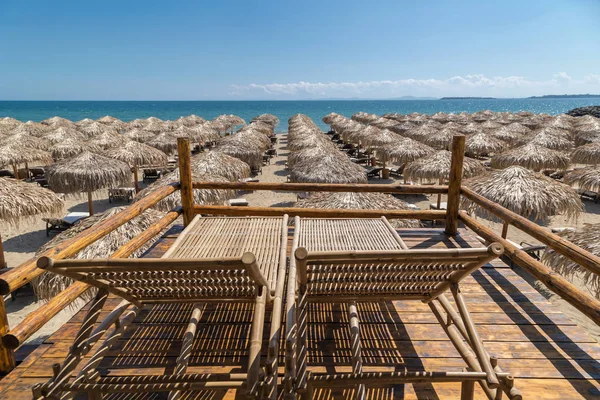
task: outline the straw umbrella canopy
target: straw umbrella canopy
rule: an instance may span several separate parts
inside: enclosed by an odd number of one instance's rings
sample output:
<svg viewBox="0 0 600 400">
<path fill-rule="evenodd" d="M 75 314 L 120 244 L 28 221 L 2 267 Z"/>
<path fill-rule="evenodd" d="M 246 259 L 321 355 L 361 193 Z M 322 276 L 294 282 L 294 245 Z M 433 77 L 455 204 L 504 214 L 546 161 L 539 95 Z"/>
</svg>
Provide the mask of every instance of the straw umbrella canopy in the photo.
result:
<svg viewBox="0 0 600 400">
<path fill-rule="evenodd" d="M 334 112 L 333 112 L 326 115 L 322 118 L 322 121 L 326 124 L 330 125 L 335 121 L 340 119 L 341 118 L 346 118 L 341 115 Z"/>
<path fill-rule="evenodd" d="M 99 135 L 108 130 L 115 130 L 112 127 L 97 121 L 93 121 L 89 123 L 82 126 L 78 126 L 78 130 L 84 134 L 89 138 L 93 138 Z"/>
<path fill-rule="evenodd" d="M 295 207 L 302 208 L 333 209 L 374 210 L 409 210 L 410 208 L 407 203 L 388 194 L 378 193 L 365 193 L 343 192 L 337 193 L 324 192 L 312 194 L 309 198 L 300 200 L 295 203 Z M 396 228 L 416 228 L 421 227 L 420 221 L 413 219 L 393 219 L 389 221 Z"/>
<path fill-rule="evenodd" d="M 11 225 L 17 225 L 20 220 L 30 218 L 39 215 L 52 215 L 57 214 L 63 209 L 64 203 L 55 193 L 34 183 L 28 183 L 14 179 L 0 177 L 0 220 L 6 222 Z M 0 235 L 0 268 L 6 266 L 2 244 L 2 240 Z"/>
<path fill-rule="evenodd" d="M 60 143 L 51 145 L 48 149 L 51 153 L 54 160 L 60 160 L 74 157 L 84 152 L 89 151 L 95 153 L 102 152 L 102 147 L 94 145 L 87 142 L 78 141 L 73 139 L 68 139 Z"/>
<path fill-rule="evenodd" d="M 124 128 L 128 130 L 130 130 L 136 128 L 144 128 L 148 123 L 148 121 L 144 119 L 140 119 L 138 118 L 125 123 Z"/>
<path fill-rule="evenodd" d="M 483 132 L 483 130 L 479 124 L 471 122 L 463 126 L 458 130 L 464 134 L 474 134 Z"/>
<path fill-rule="evenodd" d="M 325 136 L 321 134 L 311 134 L 307 135 L 303 135 L 299 137 L 294 137 L 294 139 L 288 138 L 288 149 L 291 151 L 297 151 L 306 148 L 314 148 L 316 147 L 328 149 L 330 151 L 338 151 L 337 147 Z"/>
<path fill-rule="evenodd" d="M 25 122 L 27 123 L 21 123 L 10 130 L 6 130 L 6 134 L 10 136 L 20 134 L 30 135 L 33 136 L 37 136 L 47 131 L 49 127 L 36 122 L 30 121 Z"/>
<path fill-rule="evenodd" d="M 106 115 L 98 119 L 97 121 L 100 123 L 108 125 L 112 125 L 116 123 L 122 123 L 122 121 L 114 117 Z"/>
<path fill-rule="evenodd" d="M 377 129 L 376 131 L 372 131 L 372 133 L 365 135 L 363 138 L 365 145 L 371 148 L 375 148 L 376 149 L 382 146 L 399 141 L 402 137 L 395 133 L 387 129 Z"/>
<path fill-rule="evenodd" d="M 76 122 L 75 123 L 75 124 L 78 128 L 81 127 L 85 126 L 92 123 L 96 122 L 98 122 L 90 118 L 85 118 Z"/>
<path fill-rule="evenodd" d="M 517 123 L 511 123 L 511 124 L 504 126 L 501 128 L 490 132 L 490 135 L 505 142 L 510 143 L 514 143 L 531 133 L 530 129 L 524 126 Z"/>
<path fill-rule="evenodd" d="M 239 159 L 248 164 L 251 168 L 256 169 L 262 167 L 262 159 L 263 149 L 261 145 L 251 141 L 250 137 L 248 141 L 239 138 L 238 135 L 233 135 L 221 139 L 213 149 L 213 150 Z"/>
<path fill-rule="evenodd" d="M 153 133 L 142 128 L 134 128 L 124 133 L 123 136 L 131 140 L 133 140 L 144 143 L 152 139 L 157 135 Z"/>
<path fill-rule="evenodd" d="M 146 130 L 157 134 L 163 132 L 168 132 L 170 129 L 170 127 L 166 125 L 164 121 L 158 121 L 152 120 L 145 125 L 144 128 Z"/>
<path fill-rule="evenodd" d="M 477 157 L 489 155 L 491 153 L 496 153 L 508 147 L 506 143 L 501 140 L 494 137 L 487 133 L 481 132 L 471 135 L 466 138 L 465 149 L 465 154 Z"/>
<path fill-rule="evenodd" d="M 16 128 L 22 124 L 22 122 L 18 120 L 11 117 L 3 117 L 5 118 L 0 118 L 0 133 L 12 130 Z"/>
<path fill-rule="evenodd" d="M 236 197 L 236 193 L 232 190 L 212 189 L 193 189 L 194 204 L 199 205 L 218 205 L 222 204 L 227 200 Z M 179 168 L 165 175 L 138 193 L 134 198 L 134 202 L 137 202 L 150 194 L 157 189 L 171 184 L 180 182 Z M 167 212 L 181 205 L 181 192 L 178 190 L 157 203 L 153 208 L 163 212 Z M 225 177 L 214 175 L 202 175 L 192 171 L 192 179 L 196 182 L 202 181 L 215 182 L 229 182 Z"/>
<path fill-rule="evenodd" d="M 89 152 L 84 152 L 76 157 L 58 162 L 48 167 L 46 171 L 49 187 L 56 192 L 69 194 L 76 193 L 87 192 L 88 196 L 88 206 L 90 215 L 93 214 L 92 192 L 97 190 L 126 184 L 129 179 L 131 171 L 128 165 L 124 162 Z"/>
<path fill-rule="evenodd" d="M 145 120 L 147 124 L 152 123 L 161 123 L 164 121 L 156 117 L 152 116 L 146 119 Z"/>
<path fill-rule="evenodd" d="M 52 158 L 51 154 L 43 150 L 22 146 L 19 142 L 9 141 L 11 142 L 6 142 L 0 146 L 0 166 L 11 165 L 13 169 L 16 178 L 18 178 L 18 164 L 35 162 L 48 163 L 52 162 Z"/>
<path fill-rule="evenodd" d="M 249 177 L 251 173 L 250 166 L 241 160 L 223 153 L 216 151 L 208 151 L 197 154 L 191 158 L 191 165 L 192 171 L 199 175 L 214 175 L 221 176 L 231 181 L 238 181 Z"/>
<path fill-rule="evenodd" d="M 572 171 L 566 174 L 563 179 L 565 183 L 578 188 L 589 191 L 600 193 L 600 168 L 580 168 Z"/>
<path fill-rule="evenodd" d="M 61 117 L 55 116 L 42 121 L 41 120 L 41 124 L 47 125 L 55 128 L 60 127 L 60 126 L 73 128 L 75 126 L 73 122 L 67 119 Z"/>
<path fill-rule="evenodd" d="M 43 134 L 41 137 L 47 140 L 53 144 L 56 144 L 64 141 L 68 139 L 83 141 L 87 140 L 87 136 L 72 127 L 59 126 L 54 129 Z"/>
<path fill-rule="evenodd" d="M 124 145 L 128 141 L 127 138 L 122 135 L 113 129 L 110 129 L 105 131 L 98 134 L 89 141 L 90 144 L 96 145 L 101 147 L 104 149 L 108 149 Z"/>
<path fill-rule="evenodd" d="M 20 146 L 30 148 L 34 148 L 40 150 L 46 150 L 50 143 L 46 139 L 33 136 L 28 133 L 20 132 L 12 134 L 4 138 L 2 144 L 14 143 Z"/>
<path fill-rule="evenodd" d="M 529 143 L 555 150 L 567 150 L 573 148 L 573 143 L 570 139 L 568 132 L 554 128 L 543 128 L 543 129 L 523 138 L 516 143 L 520 144 Z"/>
<path fill-rule="evenodd" d="M 257 121 L 261 121 L 265 122 L 269 124 L 274 128 L 279 124 L 279 119 L 275 115 L 269 114 L 262 114 L 253 118 L 252 118 L 251 122 Z"/>
<path fill-rule="evenodd" d="M 304 183 L 368 183 L 364 168 L 359 165 L 352 162 L 346 157 L 342 155 L 324 153 L 317 159 L 307 158 L 298 160 L 291 166 L 290 181 Z"/>
<path fill-rule="evenodd" d="M 138 216 L 120 226 L 69 258 L 78 259 L 109 258 L 113 253 L 132 239 L 152 226 L 165 215 L 161 212 L 153 209 L 148 209 Z M 120 212 L 127 207 L 112 207 L 106 211 L 78 221 L 74 226 L 65 231 L 60 233 L 45 244 L 36 252 L 36 257 L 40 255 L 45 251 L 55 247 L 79 234 L 89 228 L 102 222 Z M 51 273 L 44 273 L 32 282 L 33 289 L 40 300 L 49 300 L 64 290 L 74 282 L 70 278 Z M 138 258 L 150 248 L 162 235 L 158 234 L 149 240 L 133 253 L 129 258 Z M 81 296 L 86 300 L 93 298 L 94 290 L 89 290 Z"/>
<path fill-rule="evenodd" d="M 181 117 L 176 121 L 179 121 L 184 125 L 192 127 L 199 124 L 203 124 L 207 121 L 205 119 L 196 115 L 192 114 L 190 115 L 185 117 Z"/>
<path fill-rule="evenodd" d="M 441 150 L 430 155 L 408 163 L 404 170 L 404 176 L 408 179 L 426 182 L 436 182 L 449 180 L 452 155 L 450 151 L 445 150 Z M 478 161 L 465 156 L 463 164 L 463 178 L 467 178 L 482 174 L 486 171 L 484 166 Z"/>
<path fill-rule="evenodd" d="M 372 122 L 377 120 L 379 117 L 375 114 L 371 114 L 364 112 L 361 111 L 352 115 L 351 118 L 353 120 L 361 123 L 368 124 Z"/>
<path fill-rule="evenodd" d="M 437 130 L 434 134 L 423 137 L 421 141 L 429 146 L 439 150 L 447 149 L 453 141 L 454 136 L 463 136 L 456 130 L 445 128 L 440 129 L 442 130 Z"/>
<path fill-rule="evenodd" d="M 244 130 L 254 130 L 259 132 L 269 137 L 270 137 L 274 136 L 274 132 L 273 127 L 269 124 L 265 122 L 261 121 L 253 121 L 248 125 L 241 129 Z"/>
<path fill-rule="evenodd" d="M 547 265 L 559 274 L 570 279 L 577 277 L 583 281 L 596 298 L 600 298 L 600 279 L 597 274 L 592 272 L 570 259 L 555 251 L 554 249 L 547 247 L 542 256 L 542 262 Z M 581 227 L 573 230 L 568 230 L 558 234 L 564 239 L 572 243 L 597 256 L 600 256 L 600 224 L 585 224 Z"/>
<path fill-rule="evenodd" d="M 378 155 L 387 160 L 403 164 L 409 162 L 425 157 L 434 153 L 434 149 L 424 144 L 409 138 L 399 137 L 399 139 L 394 142 L 386 144 L 378 148 L 377 151 Z"/>
<path fill-rule="evenodd" d="M 514 166 L 501 170 L 495 170 L 486 174 L 465 180 L 464 185 L 486 198 L 524 217 L 537 220 L 564 213 L 568 218 L 576 218 L 583 210 L 583 206 L 577 192 L 570 187 L 553 179 L 519 166 Z M 476 212 L 487 218 L 494 218 L 493 214 L 486 209 L 479 206 L 463 197 L 463 207 Z M 502 236 L 506 238 L 508 224 L 504 223 Z"/>
<path fill-rule="evenodd" d="M 113 148 L 106 151 L 104 155 L 110 158 L 125 162 L 133 168 L 134 186 L 137 193 L 139 191 L 138 166 L 163 166 L 167 165 L 168 159 L 167 155 L 163 152 L 151 146 L 135 141 L 129 141 L 122 146 Z"/>
<path fill-rule="evenodd" d="M 491 160 L 492 166 L 499 169 L 517 165 L 536 171 L 544 169 L 566 170 L 570 163 L 570 159 L 568 155 L 558 151 L 550 149 L 530 143 L 525 145 L 512 149 L 503 152 L 494 156 Z"/>
<path fill-rule="evenodd" d="M 571 153 L 571 159 L 573 163 L 587 164 L 594 165 L 600 164 L 600 142 L 595 142 L 588 144 L 584 145 L 577 148 Z"/>
<path fill-rule="evenodd" d="M 202 145 L 208 142 L 215 142 L 221 138 L 219 131 L 209 122 L 205 122 L 190 128 L 192 137 L 194 140 L 198 141 L 200 145 Z"/>
<path fill-rule="evenodd" d="M 172 132 L 163 132 L 158 134 L 151 139 L 146 142 L 147 145 L 151 146 L 160 150 L 167 154 L 170 154 L 177 150 L 177 138 L 170 133 Z"/>
</svg>

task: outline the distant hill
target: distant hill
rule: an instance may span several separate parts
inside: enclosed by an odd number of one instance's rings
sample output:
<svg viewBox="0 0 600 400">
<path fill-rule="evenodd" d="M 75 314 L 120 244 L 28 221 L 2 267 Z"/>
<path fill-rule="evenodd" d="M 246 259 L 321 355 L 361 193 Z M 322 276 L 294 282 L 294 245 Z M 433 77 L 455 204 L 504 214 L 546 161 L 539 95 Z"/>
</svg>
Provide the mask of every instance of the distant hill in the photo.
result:
<svg viewBox="0 0 600 400">
<path fill-rule="evenodd" d="M 497 99 L 493 97 L 443 97 L 439 99 L 442 100 L 464 100 L 483 99 Z"/>
<path fill-rule="evenodd" d="M 539 98 L 599 98 L 600 94 L 571 94 L 555 95 L 552 94 L 550 95 L 534 96 L 528 97 L 532 99 Z"/>
</svg>

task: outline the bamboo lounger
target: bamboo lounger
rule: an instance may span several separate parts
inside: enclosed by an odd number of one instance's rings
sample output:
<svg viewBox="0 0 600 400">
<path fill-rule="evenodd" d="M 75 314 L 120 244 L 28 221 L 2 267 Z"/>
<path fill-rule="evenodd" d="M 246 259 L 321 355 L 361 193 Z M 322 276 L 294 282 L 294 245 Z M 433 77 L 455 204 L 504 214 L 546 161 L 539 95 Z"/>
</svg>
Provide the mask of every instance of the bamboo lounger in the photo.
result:
<svg viewBox="0 0 600 400">
<path fill-rule="evenodd" d="M 90 398 L 99 399 L 105 394 L 119 392 L 169 392 L 169 400 L 178 398 L 187 390 L 215 390 L 229 388 L 243 388 L 248 398 L 261 398 L 269 388 L 268 396 L 276 396 L 277 370 L 277 358 L 281 325 L 282 301 L 285 281 L 288 219 L 286 215 L 282 217 L 226 217 L 202 218 L 198 215 L 181 234 L 162 258 L 73 260 L 52 260 L 43 256 L 38 262 L 38 266 L 52 272 L 72 278 L 98 288 L 98 293 L 92 302 L 74 342 L 63 364 L 54 366 L 54 376 L 48 383 L 35 385 L 33 389 L 34 398 L 71 398 L 78 392 L 86 392 Z M 120 338 L 144 304 L 193 303 L 193 310 L 182 343 L 179 357 L 172 375 L 146 376 L 101 377 L 96 369 L 110 346 Z M 209 302 L 242 302 L 255 303 L 248 347 L 248 360 L 247 373 L 214 374 L 186 374 L 198 323 L 202 312 L 201 304 Z M 260 360 L 266 304 L 273 306 L 266 374 L 261 367 Z M 98 327 L 93 328 L 109 292 L 124 299 Z M 74 380 L 69 379 L 77 365 L 95 344 L 114 324 L 114 328 Z"/>
<path fill-rule="evenodd" d="M 377 219 L 301 219 L 296 216 L 288 280 L 286 304 L 286 368 L 284 382 L 286 397 L 295 398 L 299 394 L 304 398 L 311 399 L 315 388 L 324 387 L 332 388 L 339 387 L 354 388 L 354 399 L 366 399 L 366 386 L 382 387 L 392 384 L 423 382 L 462 382 L 461 398 L 472 399 L 474 395 L 474 383 L 479 382 L 487 397 L 493 400 L 501 398 L 505 392 L 510 399 L 520 399 L 521 395 L 513 385 L 513 378 L 501 370 L 483 347 L 459 288 L 460 281 L 485 264 L 503 253 L 503 248 L 498 242 L 483 248 L 409 250 L 398 234 L 385 218 Z M 362 371 L 361 341 L 358 302 L 379 302 L 385 300 L 419 300 L 427 303 L 468 366 L 465 372 L 437 372 L 421 371 L 413 372 L 367 373 Z M 352 372 L 318 375 L 307 371 L 308 302 L 329 303 L 348 303 L 352 362 Z M 450 291 L 458 308 L 458 313 L 444 295 Z"/>
</svg>

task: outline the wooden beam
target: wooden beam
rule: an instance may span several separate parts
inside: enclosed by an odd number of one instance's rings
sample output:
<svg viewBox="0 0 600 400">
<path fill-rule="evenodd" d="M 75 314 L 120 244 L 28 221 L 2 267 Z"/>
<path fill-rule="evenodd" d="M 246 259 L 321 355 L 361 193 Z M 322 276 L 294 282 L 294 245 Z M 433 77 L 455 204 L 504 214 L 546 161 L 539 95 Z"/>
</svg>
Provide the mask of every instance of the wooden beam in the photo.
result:
<svg viewBox="0 0 600 400">
<path fill-rule="evenodd" d="M 273 191 L 308 192 L 360 192 L 383 193 L 410 194 L 443 194 L 448 192 L 448 187 L 440 185 L 403 185 L 381 184 L 341 184 L 299 183 L 251 182 L 193 182 L 194 189 L 226 189 L 250 191 L 264 190 Z"/>
<path fill-rule="evenodd" d="M 458 135 L 453 137 L 452 148 L 452 154 L 449 180 L 447 204 L 447 213 L 445 233 L 453 236 L 457 234 L 458 228 L 458 215 L 460 200 L 462 176 L 463 174 L 463 167 L 465 144 L 465 135 Z"/>
<path fill-rule="evenodd" d="M 225 206 L 203 205 L 194 207 L 195 214 L 225 215 L 244 216 L 280 216 L 287 214 L 291 217 L 298 216 L 308 218 L 376 218 L 383 216 L 389 219 L 411 219 L 434 220 L 442 220 L 446 218 L 446 212 L 442 210 L 367 210 L 361 209 L 353 210 L 331 209 L 319 209 L 284 207 L 247 207 Z"/>
<path fill-rule="evenodd" d="M 580 311 L 587 316 L 598 325 L 600 325 L 600 301 L 586 294 L 574 285 L 539 261 L 534 259 L 525 252 L 501 237 L 490 229 L 471 217 L 464 211 L 459 211 L 459 217 L 461 221 L 478 235 L 490 242 L 499 242 L 504 248 L 505 252 L 504 254 L 546 285 L 550 290 L 557 294 Z"/>
<path fill-rule="evenodd" d="M 550 247 L 559 253 L 574 261 L 595 274 L 600 275 L 600 257 L 597 256 L 579 247 L 565 239 L 557 235 L 545 230 L 535 223 L 499 205 L 476 193 L 469 188 L 463 187 L 462 194 L 467 198 L 513 226 L 519 229 Z"/>
<path fill-rule="evenodd" d="M 30 313 L 16 326 L 8 332 L 2 332 L 2 342 L 4 346 L 10 349 L 16 349 L 43 326 L 52 318 L 88 290 L 90 286 L 82 282 L 74 282 L 74 283 L 40 307 Z M 138 235 L 121 247 L 111 255 L 111 258 L 124 258 L 128 257 L 176 219 L 177 219 L 181 212 L 181 208 L 178 208 L 170 212 L 146 230 Z"/>
<path fill-rule="evenodd" d="M 0 345 L 0 372 L 6 373 L 10 371 L 15 368 L 16 364 L 13 350 Z M 8 319 L 3 296 L 0 296 L 0 335 L 3 335 L 7 333 L 9 329 Z"/>
<path fill-rule="evenodd" d="M 178 148 L 179 163 L 180 183 L 181 204 L 183 209 L 183 214 L 184 226 L 188 226 L 191 222 L 194 216 L 194 203 L 192 181 L 192 173 L 190 157 L 191 153 L 190 146 L 190 142 L 188 138 L 178 138 L 177 142 Z"/>
<path fill-rule="evenodd" d="M 137 202 L 132 204 L 120 212 L 98 224 L 89 228 L 72 238 L 42 253 L 40 256 L 46 256 L 55 259 L 60 259 L 69 257 L 75 254 L 90 244 L 103 237 L 115 229 L 141 214 L 147 209 L 151 207 L 167 196 L 178 190 L 178 184 L 172 184 L 167 186 L 159 188 L 146 197 Z M 0 295 L 6 295 L 21 287 L 43 273 L 43 270 L 37 269 L 37 257 L 33 257 L 20 265 L 1 275 L 0 276 Z"/>
</svg>

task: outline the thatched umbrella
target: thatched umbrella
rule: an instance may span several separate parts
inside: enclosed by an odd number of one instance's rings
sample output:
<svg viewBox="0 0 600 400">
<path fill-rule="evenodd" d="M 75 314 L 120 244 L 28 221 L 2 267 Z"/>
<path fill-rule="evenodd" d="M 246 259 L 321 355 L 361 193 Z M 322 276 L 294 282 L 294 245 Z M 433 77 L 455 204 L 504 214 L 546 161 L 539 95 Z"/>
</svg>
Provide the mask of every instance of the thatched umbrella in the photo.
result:
<svg viewBox="0 0 600 400">
<path fill-rule="evenodd" d="M 345 117 L 341 115 L 334 112 L 328 114 L 322 118 L 322 121 L 326 124 L 330 125 L 335 121 Z"/>
<path fill-rule="evenodd" d="M 139 192 L 138 166 L 163 166 L 167 165 L 168 159 L 167 154 L 151 146 L 135 141 L 130 141 L 121 146 L 113 148 L 106 151 L 104 155 L 110 158 L 122 161 L 128 164 L 133 169 L 134 185 L 136 192 Z"/>
<path fill-rule="evenodd" d="M 89 152 L 84 152 L 76 157 L 58 162 L 48 167 L 46 171 L 49 187 L 56 192 L 63 193 L 76 193 L 87 192 L 88 196 L 88 206 L 90 215 L 93 214 L 92 192 L 100 189 L 127 184 L 131 172 L 129 167 L 126 163 L 103 156 Z"/>
<path fill-rule="evenodd" d="M 403 172 L 405 180 L 416 180 L 422 182 L 432 182 L 441 184 L 449 180 L 452 155 L 451 151 L 443 150 L 434 153 L 426 157 L 421 158 L 407 164 Z M 484 166 L 478 161 L 471 158 L 465 157 L 463 164 L 463 178 L 467 178 L 482 174 L 486 171 Z M 439 209 L 441 202 L 441 194 L 438 194 L 437 203 Z"/>
<path fill-rule="evenodd" d="M 89 123 L 82 126 L 78 126 L 78 130 L 83 133 L 89 138 L 93 138 L 108 130 L 115 130 L 111 126 L 101 123 L 97 121 L 93 121 Z"/>
<path fill-rule="evenodd" d="M 249 177 L 251 173 L 250 166 L 239 159 L 217 151 L 208 151 L 197 154 L 191 158 L 191 163 L 192 171 L 199 175 L 214 175 L 221 176 L 231 181 L 238 181 Z"/>
<path fill-rule="evenodd" d="M 440 130 L 438 130 L 434 133 L 430 135 L 425 136 L 420 139 L 418 139 L 429 146 L 439 150 L 447 149 L 453 141 L 453 136 L 462 136 L 462 134 L 456 130 L 448 128 L 443 128 Z"/>
<path fill-rule="evenodd" d="M 600 298 L 600 279 L 598 275 L 583 267 L 571 259 L 566 257 L 549 247 L 547 247 L 542 256 L 542 262 L 547 265 L 559 274 L 568 278 L 577 277 L 581 278 L 593 293 L 595 297 Z M 583 227 L 565 231 L 559 234 L 564 239 L 572 243 L 597 256 L 600 256 L 600 224 L 584 224 Z"/>
<path fill-rule="evenodd" d="M 145 120 L 147 124 L 152 123 L 161 123 L 164 121 L 156 117 L 152 116 L 146 119 Z"/>
<path fill-rule="evenodd" d="M 108 149 L 124 145 L 128 140 L 128 139 L 113 129 L 109 129 L 99 133 L 92 138 L 89 142 L 94 145 L 100 146 L 104 149 Z"/>
<path fill-rule="evenodd" d="M 155 224 L 164 214 L 156 210 L 148 209 L 143 213 L 115 229 L 69 258 L 76 259 L 109 258 L 113 253 L 132 239 Z M 113 207 L 106 211 L 78 221 L 74 226 L 65 231 L 60 233 L 45 244 L 37 251 L 36 257 L 47 250 L 55 247 L 93 226 L 100 223 L 122 211 L 126 207 Z M 44 273 L 33 281 L 32 285 L 37 296 L 43 300 L 49 300 L 64 290 L 73 282 L 70 278 L 50 273 Z M 138 258 L 150 248 L 162 235 L 159 234 L 145 243 L 129 257 Z M 94 290 L 89 290 L 82 297 L 87 300 L 94 296 Z"/>
<path fill-rule="evenodd" d="M 565 183 L 578 188 L 589 191 L 595 192 L 600 194 L 600 168 L 580 168 L 572 171 L 566 174 L 563 179 Z"/>
<path fill-rule="evenodd" d="M 508 147 L 507 144 L 501 140 L 494 137 L 487 133 L 481 132 L 467 137 L 465 143 L 465 154 L 476 157 L 485 156 L 489 155 L 491 153 L 496 153 Z"/>
<path fill-rule="evenodd" d="M 90 118 L 85 118 L 74 123 L 78 127 L 82 127 L 98 121 L 96 121 Z"/>
<path fill-rule="evenodd" d="M 291 151 L 296 151 L 307 148 L 316 148 L 316 147 L 328 149 L 330 151 L 338 151 L 337 147 L 333 143 L 327 136 L 320 134 L 308 134 L 300 137 L 288 138 L 288 149 Z"/>
<path fill-rule="evenodd" d="M 138 118 L 125 123 L 124 127 L 126 130 L 130 130 L 136 128 L 144 128 L 148 123 L 148 121 L 144 119 L 140 119 Z"/>
<path fill-rule="evenodd" d="M 510 143 L 515 143 L 532 132 L 530 129 L 524 126 L 517 123 L 512 123 L 508 125 L 496 130 L 491 131 L 490 135 L 505 142 Z"/>
<path fill-rule="evenodd" d="M 526 218 L 541 219 L 560 214 L 564 214 L 569 218 L 577 217 L 583 210 L 583 206 L 577 192 L 568 186 L 544 175 L 519 166 L 514 166 L 501 170 L 495 170 L 486 174 L 465 180 L 464 185 L 486 198 Z M 467 199 L 463 197 L 463 207 L 486 217 L 495 217 L 488 210 L 473 203 Z M 504 222 L 502 236 L 506 238 L 508 223 Z"/>
<path fill-rule="evenodd" d="M 295 207 L 302 208 L 336 209 L 395 210 L 409 210 L 410 208 L 407 203 L 388 194 L 378 193 L 365 193 L 343 192 L 338 193 L 322 192 L 313 194 L 309 197 L 295 202 Z M 420 221 L 413 219 L 394 219 L 389 222 L 396 228 L 416 228 L 421 227 Z"/>
<path fill-rule="evenodd" d="M 22 147 L 32 148 L 40 150 L 46 150 L 50 144 L 50 142 L 43 138 L 33 136 L 28 133 L 22 132 L 10 134 L 3 139 L 2 143 L 3 145 L 13 143 L 17 144 Z M 10 132 L 16 132 L 14 130 Z"/>
<path fill-rule="evenodd" d="M 25 122 L 27 123 L 21 123 L 12 129 L 6 131 L 6 134 L 10 136 L 13 135 L 22 134 L 34 136 L 37 136 L 47 131 L 48 131 L 49 127 L 45 125 L 36 122 L 30 121 Z"/>
<path fill-rule="evenodd" d="M 548 169 L 565 170 L 569 166 L 570 162 L 568 155 L 558 151 L 550 149 L 530 143 L 501 153 L 494 156 L 491 160 L 493 167 L 501 169 L 515 165 L 519 165 L 532 170 L 537 171 L 548 168 Z"/>
<path fill-rule="evenodd" d="M 12 165 L 16 179 L 19 176 L 18 171 L 19 164 L 26 163 L 37 162 L 48 163 L 52 162 L 52 158 L 51 154 L 43 150 L 22 146 L 19 142 L 10 141 L 0 146 L 0 166 Z"/>
<path fill-rule="evenodd" d="M 138 128 L 136 127 L 124 133 L 123 136 L 131 140 L 134 140 L 139 142 L 144 143 L 153 139 L 156 135 L 152 132 L 145 130 L 142 128 Z"/>
<path fill-rule="evenodd" d="M 81 141 L 88 140 L 86 135 L 71 127 L 59 126 L 54 129 L 43 134 L 41 137 L 47 140 L 53 144 L 56 144 L 64 141 L 70 139 Z"/>
<path fill-rule="evenodd" d="M 571 159 L 573 163 L 587 164 L 594 165 L 600 164 L 600 142 L 594 142 L 579 147 L 574 150 L 571 154 Z"/>
<path fill-rule="evenodd" d="M 55 116 L 42 121 L 41 120 L 41 124 L 47 125 L 56 128 L 61 126 L 64 127 L 69 127 L 73 128 L 75 126 L 73 122 L 67 119 L 61 117 Z"/>
<path fill-rule="evenodd" d="M 58 214 L 62 209 L 64 205 L 63 201 L 52 191 L 41 187 L 35 183 L 28 183 L 14 179 L 0 177 L 0 220 L 14 226 L 18 224 L 20 220 L 30 218 L 41 214 L 48 215 Z M 2 246 L 2 240 L 0 234 L 0 267 L 4 268 L 6 263 Z"/>
<path fill-rule="evenodd" d="M 167 154 L 170 154 L 177 150 L 177 138 L 169 132 L 162 132 L 155 136 L 151 139 L 146 142 L 147 145 L 151 146 L 160 150 Z"/>
<path fill-rule="evenodd" d="M 196 126 L 196 125 L 205 123 L 206 121 L 205 119 L 196 115 L 193 114 L 185 117 L 182 116 L 175 121 L 185 126 L 191 127 Z"/>
<path fill-rule="evenodd" d="M 221 138 L 219 131 L 211 123 L 207 122 L 205 123 L 199 124 L 190 128 L 191 132 L 191 137 L 201 145 L 201 146 L 209 142 L 215 142 Z"/>
<path fill-rule="evenodd" d="M 318 158 L 306 158 L 295 161 L 291 166 L 290 181 L 294 182 L 309 183 L 368 183 L 365 171 L 363 167 L 350 161 L 347 157 L 333 153 L 326 153 L 322 152 Z"/>
<path fill-rule="evenodd" d="M 110 116 L 107 115 L 100 118 L 97 121 L 100 123 L 108 125 L 112 125 L 116 123 L 120 123 L 124 122 L 114 117 Z"/>
<path fill-rule="evenodd" d="M 351 116 L 351 119 L 361 123 L 368 124 L 372 122 L 377 120 L 379 117 L 375 114 L 371 114 L 364 112 L 360 112 L 356 113 Z"/>
<path fill-rule="evenodd" d="M 528 143 L 548 148 L 554 150 L 567 150 L 573 148 L 573 143 L 570 139 L 568 132 L 554 128 L 544 128 L 535 132 L 528 136 L 523 138 L 516 143 L 520 145 Z"/>
<path fill-rule="evenodd" d="M 2 117 L 4 118 L 0 118 L 0 132 L 4 132 L 12 130 L 16 128 L 22 124 L 22 122 L 14 118 L 10 117 Z"/>
<path fill-rule="evenodd" d="M 269 114 L 262 114 L 253 118 L 252 118 L 251 122 L 257 121 L 261 121 L 265 122 L 269 124 L 274 128 L 279 124 L 279 120 L 275 115 Z"/>
<path fill-rule="evenodd" d="M 434 149 L 424 144 L 412 139 L 399 136 L 397 140 L 377 148 L 377 155 L 383 164 L 384 169 L 383 178 L 389 178 L 389 171 L 385 167 L 386 162 L 389 161 L 404 164 L 432 154 L 436 151 Z"/>
<path fill-rule="evenodd" d="M 157 121 L 153 120 L 149 122 L 144 126 L 144 129 L 148 131 L 153 132 L 156 134 L 163 132 L 167 132 L 171 130 L 169 126 L 163 121 Z"/>
<path fill-rule="evenodd" d="M 235 191 L 231 190 L 209 189 L 193 189 L 194 203 L 200 205 L 204 204 L 207 205 L 222 204 L 227 200 L 236 197 Z M 179 168 L 165 175 L 135 195 L 134 201 L 139 201 L 150 194 L 157 189 L 180 181 Z M 176 207 L 181 205 L 181 192 L 178 190 L 160 201 L 153 207 L 157 210 L 167 212 Z M 225 177 L 213 175 L 203 175 L 192 172 L 193 181 L 224 182 L 229 182 Z"/>
<path fill-rule="evenodd" d="M 264 149 L 263 145 L 260 142 L 256 143 L 256 137 L 235 134 L 235 135 L 228 136 L 221 139 L 214 148 L 213 151 L 217 151 L 239 159 L 248 164 L 251 168 L 256 169 L 262 167 L 262 156 Z"/>
<path fill-rule="evenodd" d="M 88 151 L 94 153 L 98 153 L 102 151 L 102 147 L 86 142 L 79 141 L 72 139 L 68 139 L 64 141 L 57 144 L 51 145 L 48 149 L 51 153 L 54 160 L 61 160 L 74 157 L 84 152 Z"/>
</svg>

